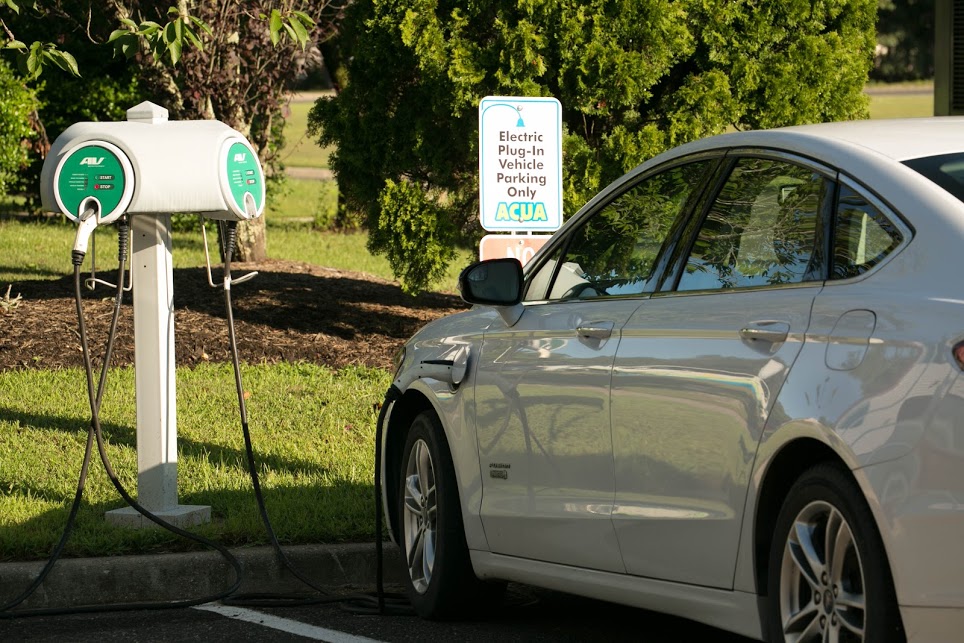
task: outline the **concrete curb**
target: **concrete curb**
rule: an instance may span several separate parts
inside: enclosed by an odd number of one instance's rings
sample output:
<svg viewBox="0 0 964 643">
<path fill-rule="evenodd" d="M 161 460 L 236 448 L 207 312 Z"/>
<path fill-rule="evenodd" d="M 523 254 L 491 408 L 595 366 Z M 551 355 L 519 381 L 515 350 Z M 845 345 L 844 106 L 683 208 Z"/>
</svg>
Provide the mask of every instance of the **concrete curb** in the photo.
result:
<svg viewBox="0 0 964 643">
<path fill-rule="evenodd" d="M 182 600 L 218 594 L 234 583 L 234 570 L 221 554 L 213 551 L 185 553 L 60 560 L 36 592 L 15 610 L 37 608 L 67 608 L 85 605 L 104 605 L 124 603 Z M 284 548 L 287 557 L 298 571 L 320 586 L 332 588 L 347 586 L 373 587 L 375 583 L 376 557 L 374 544 L 361 544 L 292 546 Z M 240 593 L 309 593 L 313 591 L 282 566 L 271 546 L 230 550 L 242 563 L 244 571 Z M 43 568 L 44 562 L 0 564 L 0 604 L 10 601 L 31 584 Z M 385 544 L 385 583 L 400 582 L 398 549 L 394 545 Z"/>
</svg>

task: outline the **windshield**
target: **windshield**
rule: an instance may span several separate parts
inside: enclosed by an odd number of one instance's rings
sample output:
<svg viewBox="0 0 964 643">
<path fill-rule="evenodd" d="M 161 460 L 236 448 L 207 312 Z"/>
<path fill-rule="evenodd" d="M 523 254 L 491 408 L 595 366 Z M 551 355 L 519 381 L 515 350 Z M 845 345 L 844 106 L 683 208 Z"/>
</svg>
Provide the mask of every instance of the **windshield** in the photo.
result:
<svg viewBox="0 0 964 643">
<path fill-rule="evenodd" d="M 937 156 L 925 157 L 904 161 L 906 165 L 941 187 L 958 199 L 964 202 L 964 153 L 953 153 Z"/>
</svg>

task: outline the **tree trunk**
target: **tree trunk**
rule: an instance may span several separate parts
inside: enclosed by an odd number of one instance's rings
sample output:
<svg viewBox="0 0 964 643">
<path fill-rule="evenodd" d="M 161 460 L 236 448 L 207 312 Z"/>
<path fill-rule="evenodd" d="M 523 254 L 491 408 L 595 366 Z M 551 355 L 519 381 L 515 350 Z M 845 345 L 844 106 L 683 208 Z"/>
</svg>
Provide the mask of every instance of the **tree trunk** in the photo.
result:
<svg viewBox="0 0 964 643">
<path fill-rule="evenodd" d="M 266 229 L 265 216 L 252 220 L 239 222 L 237 229 L 237 244 L 235 254 L 235 260 L 241 262 L 261 262 L 267 258 L 266 245 Z"/>
</svg>

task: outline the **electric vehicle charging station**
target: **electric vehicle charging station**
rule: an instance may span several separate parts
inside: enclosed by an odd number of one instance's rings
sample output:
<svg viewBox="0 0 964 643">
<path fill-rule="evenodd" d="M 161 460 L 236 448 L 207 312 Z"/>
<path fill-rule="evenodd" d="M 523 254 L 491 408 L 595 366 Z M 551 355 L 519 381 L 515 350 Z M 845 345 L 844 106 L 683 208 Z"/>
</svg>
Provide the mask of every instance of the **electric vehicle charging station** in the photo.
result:
<svg viewBox="0 0 964 643">
<path fill-rule="evenodd" d="M 87 238 L 97 225 L 110 223 L 128 213 L 133 233 L 131 268 L 134 317 L 136 425 L 138 468 L 138 503 L 153 514 L 176 526 L 188 526 L 210 521 L 210 506 L 179 505 L 177 490 L 177 449 L 171 217 L 172 213 L 197 213 L 218 220 L 239 221 L 261 217 L 265 203 L 265 180 L 257 154 L 242 134 L 218 121 L 168 121 L 168 110 L 147 101 L 128 110 L 126 122 L 77 122 L 62 133 L 53 144 L 41 172 L 41 199 L 46 210 L 61 212 L 80 225 L 75 251 L 86 252 Z M 137 527 L 153 525 L 131 506 L 107 512 L 106 520 L 119 525 Z"/>
</svg>

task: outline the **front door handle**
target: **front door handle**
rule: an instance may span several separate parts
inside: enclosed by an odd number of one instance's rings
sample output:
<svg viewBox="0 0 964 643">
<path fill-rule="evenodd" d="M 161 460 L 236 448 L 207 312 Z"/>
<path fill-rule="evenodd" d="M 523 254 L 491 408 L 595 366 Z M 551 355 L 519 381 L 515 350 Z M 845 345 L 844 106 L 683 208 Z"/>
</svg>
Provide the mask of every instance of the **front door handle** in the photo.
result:
<svg viewBox="0 0 964 643">
<path fill-rule="evenodd" d="M 577 327 L 577 333 L 582 337 L 598 339 L 607 339 L 611 336 L 614 326 L 614 322 L 610 321 L 594 321 L 581 324 Z"/>
<path fill-rule="evenodd" d="M 772 321 L 759 321 L 750 324 L 740 330 L 741 337 L 746 340 L 759 341 L 763 341 L 771 343 L 778 343 L 786 341 L 789 333 L 789 324 L 784 322 Z"/>
</svg>

